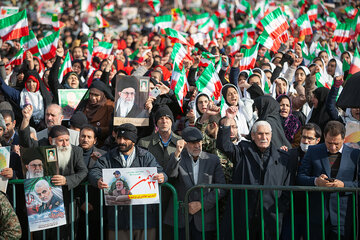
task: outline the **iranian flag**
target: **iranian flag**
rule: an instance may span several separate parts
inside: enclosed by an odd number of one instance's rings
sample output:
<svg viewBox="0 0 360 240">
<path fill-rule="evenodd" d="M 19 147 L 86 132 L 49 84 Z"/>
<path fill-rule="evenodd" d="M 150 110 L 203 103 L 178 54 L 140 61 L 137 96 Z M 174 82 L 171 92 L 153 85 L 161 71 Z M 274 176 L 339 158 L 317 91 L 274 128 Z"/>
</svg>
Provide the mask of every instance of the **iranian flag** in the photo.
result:
<svg viewBox="0 0 360 240">
<path fill-rule="evenodd" d="M 148 3 L 148 4 L 155 12 L 157 16 L 159 15 L 161 4 L 160 0 L 149 0 Z"/>
<path fill-rule="evenodd" d="M 349 74 L 354 74 L 360 71 L 360 56 L 358 51 L 356 48 L 352 62 L 350 67 Z"/>
<path fill-rule="evenodd" d="M 115 6 L 114 2 L 109 2 L 111 3 L 106 4 L 104 7 L 103 11 L 106 12 L 114 12 L 115 10 Z"/>
<path fill-rule="evenodd" d="M 60 84 L 62 83 L 64 76 L 68 73 L 72 71 L 72 67 L 71 60 L 70 56 L 69 51 L 68 51 L 65 58 L 58 75 L 58 80 Z"/>
<path fill-rule="evenodd" d="M 96 21 L 99 28 L 105 28 L 110 26 L 108 22 L 103 18 L 99 11 L 98 11 L 96 15 Z"/>
<path fill-rule="evenodd" d="M 353 19 L 354 19 L 358 12 L 358 9 L 355 8 L 351 6 L 349 6 L 345 8 L 345 11 L 348 18 Z"/>
<path fill-rule="evenodd" d="M 190 35 L 190 39 L 189 41 L 191 45 L 195 45 L 197 43 L 201 44 L 202 46 L 204 42 L 207 38 L 206 34 L 199 32 L 198 33 L 192 34 Z"/>
<path fill-rule="evenodd" d="M 165 34 L 169 37 L 172 43 L 174 43 L 178 42 L 182 44 L 189 45 L 188 41 L 186 39 L 180 32 L 170 28 L 165 28 L 167 29 L 164 29 Z"/>
<path fill-rule="evenodd" d="M 170 56 L 174 63 L 175 66 L 175 64 L 180 68 L 178 69 L 182 69 L 183 67 L 183 62 L 185 59 L 192 60 L 192 58 L 189 52 L 186 48 L 185 46 L 184 46 L 180 43 L 175 43 L 173 47 L 173 50 L 171 56 Z"/>
<path fill-rule="evenodd" d="M 245 25 L 240 24 L 230 32 L 236 36 L 241 36 L 245 33 L 243 32 L 247 32 L 248 36 L 253 37 L 255 36 L 255 28 L 254 24 L 248 23 Z"/>
<path fill-rule="evenodd" d="M 38 46 L 38 41 L 34 33 L 30 30 L 28 35 L 21 38 L 20 43 L 21 47 L 26 51 L 28 50 L 29 51 L 34 55 L 35 55 L 39 56 L 40 54 Z"/>
<path fill-rule="evenodd" d="M 101 59 L 105 59 L 109 57 L 112 51 L 113 45 L 111 43 L 105 42 L 99 42 L 99 45 L 93 49 L 93 56 L 99 57 Z"/>
<path fill-rule="evenodd" d="M 300 37 L 308 35 L 310 35 L 314 32 L 312 32 L 312 28 L 310 23 L 309 16 L 306 14 L 305 14 L 301 16 L 296 20 L 298 27 L 299 25 L 300 31 Z"/>
<path fill-rule="evenodd" d="M 4 42 L 9 40 L 21 38 L 21 37 L 29 35 L 28 22 L 26 13 L 26 9 L 22 11 L 0 20 L 0 36 Z"/>
<path fill-rule="evenodd" d="M 175 62 L 173 69 L 171 77 L 171 81 L 170 88 L 173 90 L 178 102 L 180 107 L 182 110 L 183 112 L 183 101 L 188 92 L 189 86 L 186 75 L 185 69 L 183 67 L 181 71 L 180 69 L 176 63 Z"/>
<path fill-rule="evenodd" d="M 350 24 L 342 23 L 344 24 L 339 24 L 334 32 L 334 34 L 333 41 L 338 42 L 350 42 L 351 40 L 350 31 L 351 33 L 351 26 Z"/>
<path fill-rule="evenodd" d="M 87 57 L 86 68 L 88 69 L 90 68 L 92 64 L 93 46 L 93 40 L 91 37 L 88 41 L 88 47 L 87 51 L 88 51 Z"/>
<path fill-rule="evenodd" d="M 22 64 L 25 57 L 26 52 L 25 52 L 23 48 L 21 48 L 17 53 L 9 62 L 5 67 L 9 66 L 10 65 L 20 65 Z"/>
<path fill-rule="evenodd" d="M 318 72 L 315 74 L 316 80 L 316 85 L 318 88 L 321 87 L 325 87 L 329 89 L 332 87 L 328 85 L 326 81 L 323 77 L 321 73 L 322 72 Z"/>
<path fill-rule="evenodd" d="M 252 40 L 248 35 L 246 31 L 243 35 L 242 40 L 242 41 L 241 45 L 243 46 L 250 47 L 252 44 Z"/>
<path fill-rule="evenodd" d="M 327 24 L 326 23 L 327 18 L 322 16 L 323 15 L 318 14 L 316 20 L 314 21 L 320 23 L 321 27 L 323 27 Z"/>
<path fill-rule="evenodd" d="M 201 67 L 206 67 L 210 64 L 213 64 L 215 67 L 215 60 L 216 56 L 210 53 L 206 52 L 202 52 L 202 59 L 201 57 L 200 62 L 198 66 Z"/>
<path fill-rule="evenodd" d="M 230 30 L 229 29 L 228 24 L 226 19 L 223 19 L 219 26 L 218 31 L 218 33 L 221 33 L 225 35 L 225 36 L 229 34 Z"/>
<path fill-rule="evenodd" d="M 257 42 L 258 42 L 270 50 L 274 52 L 278 52 L 277 51 L 280 47 L 281 46 L 281 42 L 279 38 L 275 39 L 271 38 L 267 32 L 266 31 L 262 31 L 264 32 L 258 37 Z"/>
<path fill-rule="evenodd" d="M 228 43 L 229 48 L 230 46 L 230 55 L 232 55 L 236 53 L 238 50 L 239 52 L 240 46 L 240 45 L 238 41 L 237 37 L 232 38 Z"/>
<path fill-rule="evenodd" d="M 203 72 L 199 78 L 195 83 L 199 92 L 207 94 L 210 98 L 215 100 L 216 103 L 220 102 L 222 84 L 220 79 L 215 69 L 213 64 L 209 64 L 208 67 L 205 68 Z"/>
<path fill-rule="evenodd" d="M 258 48 L 259 44 L 255 44 L 251 49 L 241 49 L 241 53 L 245 54 L 244 55 L 242 59 L 240 61 L 240 71 L 246 70 L 254 68 L 255 65 L 258 52 Z"/>
<path fill-rule="evenodd" d="M 207 21 L 209 17 L 209 13 L 202 13 L 204 14 L 199 14 L 190 16 L 189 15 L 188 20 L 193 22 L 195 23 L 194 26 L 198 26 L 203 24 Z"/>
<path fill-rule="evenodd" d="M 333 12 L 331 12 L 327 18 L 326 25 L 326 27 L 333 28 L 331 29 L 335 30 L 337 26 L 339 23 L 339 22 L 335 13 Z"/>
<path fill-rule="evenodd" d="M 236 13 L 241 13 L 249 15 L 251 14 L 251 7 L 250 3 L 245 0 L 243 0 L 238 4 L 236 6 Z"/>
<path fill-rule="evenodd" d="M 172 26 L 172 15 L 161 15 L 163 16 L 159 16 L 155 17 L 154 24 L 155 28 L 157 27 L 159 29 L 171 28 Z"/>
<path fill-rule="evenodd" d="M 277 9 L 270 13 L 261 20 L 261 22 L 264 28 L 269 35 L 274 39 L 275 39 L 288 29 L 289 27 L 288 23 L 280 8 L 277 8 Z"/>
<path fill-rule="evenodd" d="M 311 5 L 307 13 L 308 16 L 310 21 L 315 21 L 317 17 L 318 11 L 318 6 L 316 5 Z"/>
<path fill-rule="evenodd" d="M 58 20 L 58 18 L 57 14 L 53 14 L 52 19 L 52 24 L 54 31 L 58 31 L 63 27 L 66 25 L 62 22 Z"/>
<path fill-rule="evenodd" d="M 204 33 L 208 33 L 209 31 L 218 29 L 219 24 L 218 19 L 216 15 L 212 15 L 206 22 L 198 27 L 198 31 Z"/>
<path fill-rule="evenodd" d="M 58 46 L 59 36 L 59 31 L 57 31 L 46 37 L 42 39 L 38 42 L 38 46 L 40 51 L 42 60 L 45 61 L 55 57 L 56 55 L 56 50 Z"/>
</svg>

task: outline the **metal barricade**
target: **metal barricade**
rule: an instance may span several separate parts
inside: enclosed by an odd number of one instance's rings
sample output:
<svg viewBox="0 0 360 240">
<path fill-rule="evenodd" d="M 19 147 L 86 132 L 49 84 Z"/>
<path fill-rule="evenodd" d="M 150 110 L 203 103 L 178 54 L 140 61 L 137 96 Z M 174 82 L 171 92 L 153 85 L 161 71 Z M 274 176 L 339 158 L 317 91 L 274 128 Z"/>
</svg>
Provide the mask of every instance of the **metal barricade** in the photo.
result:
<svg viewBox="0 0 360 240">
<path fill-rule="evenodd" d="M 178 240 L 178 216 L 179 204 L 177 194 L 175 189 L 172 185 L 168 183 L 159 184 L 160 201 L 159 208 L 159 239 L 162 240 L 162 217 L 161 194 L 161 189 L 165 187 L 169 189 L 171 193 L 173 198 L 174 212 L 174 240 Z M 76 234 L 85 234 L 85 239 L 89 239 L 89 210 L 88 206 L 89 200 L 89 183 L 82 183 L 81 186 L 84 187 L 85 193 L 85 233 L 79 232 Z M 100 216 L 99 223 L 100 239 L 103 240 L 105 235 L 104 222 L 104 209 L 106 206 L 104 205 L 103 192 L 99 190 L 100 200 L 100 205 L 99 210 Z M 70 210 L 71 216 L 70 223 L 66 223 L 71 225 L 71 231 L 70 236 L 72 240 L 76 239 L 75 238 L 74 200 L 74 188 L 70 192 Z M 12 187 L 13 193 L 12 192 L 13 207 L 16 212 L 17 206 L 17 202 L 16 189 L 19 187 L 23 188 L 24 180 L 22 179 L 15 180 L 10 180 L 9 183 Z M 133 230 L 132 226 L 133 221 L 132 206 L 129 206 L 130 214 L 129 213 L 130 233 L 130 240 L 133 236 Z M 143 205 L 144 207 L 144 222 L 145 240 L 147 239 L 147 205 Z M 119 207 L 115 206 L 115 233 L 118 229 L 118 208 Z M 23 236 L 27 235 L 27 239 L 31 239 L 32 235 L 28 229 L 27 233 L 23 232 Z M 57 239 L 60 239 L 60 227 L 57 227 Z M 46 232 L 44 229 L 42 232 L 42 239 L 46 239 Z M 118 238 L 117 234 L 115 234 L 115 239 L 117 240 Z"/>
<path fill-rule="evenodd" d="M 297 186 L 275 186 L 253 185 L 216 184 L 200 184 L 189 189 L 186 193 L 184 201 L 185 215 L 185 228 L 186 240 L 190 240 L 189 229 L 189 197 L 192 192 L 200 189 L 201 195 L 201 205 L 204 206 L 204 189 L 214 189 L 216 198 L 216 239 L 220 239 L 219 203 L 218 193 L 219 189 L 229 190 L 230 205 L 231 235 L 231 239 L 235 239 L 235 228 L 240 226 L 234 226 L 234 198 L 234 190 L 244 191 L 245 201 L 245 226 L 246 238 L 247 240 L 251 239 L 249 225 L 248 202 L 249 204 L 248 193 L 250 191 L 259 191 L 260 205 L 261 231 L 261 239 L 265 239 L 264 229 L 265 227 L 264 218 L 263 191 L 274 191 L 275 196 L 278 196 L 278 192 L 281 191 L 289 192 L 290 198 L 290 208 L 291 234 L 291 239 L 295 239 L 294 234 L 294 192 L 305 192 L 306 200 L 306 239 L 310 239 L 310 233 L 309 204 L 309 192 L 320 192 L 322 201 L 321 206 L 322 219 L 321 224 L 322 239 L 325 240 L 325 228 L 326 220 L 324 216 L 324 194 L 329 193 L 337 193 L 337 238 L 341 240 L 340 225 L 340 193 L 352 193 L 352 211 L 353 217 L 352 222 L 353 226 L 353 240 L 357 239 L 359 231 L 356 218 L 358 209 L 357 199 L 360 188 L 347 188 L 349 187 L 339 188 L 313 187 Z M 276 239 L 280 239 L 279 216 L 279 197 L 275 197 L 276 227 Z M 205 240 L 205 220 L 204 207 L 201 208 L 202 239 Z"/>
</svg>

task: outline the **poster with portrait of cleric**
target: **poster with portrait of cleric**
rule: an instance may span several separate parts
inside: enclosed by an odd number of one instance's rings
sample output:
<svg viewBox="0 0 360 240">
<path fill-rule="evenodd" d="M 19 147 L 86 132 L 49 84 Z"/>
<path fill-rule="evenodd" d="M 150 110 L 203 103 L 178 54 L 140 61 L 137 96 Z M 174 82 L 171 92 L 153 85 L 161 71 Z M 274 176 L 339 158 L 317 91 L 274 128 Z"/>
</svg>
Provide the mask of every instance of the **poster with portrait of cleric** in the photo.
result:
<svg viewBox="0 0 360 240">
<path fill-rule="evenodd" d="M 56 147 L 52 146 L 44 146 L 46 147 L 24 148 L 20 148 L 21 154 L 21 158 L 23 173 L 26 179 L 57 175 L 59 174 L 58 158 L 57 151 Z"/>
<path fill-rule="evenodd" d="M 6 146 L 8 147 L 0 147 L 0 173 L 4 168 L 8 168 L 9 167 L 10 157 L 10 146 Z M 6 178 L 0 175 L 0 190 L 5 193 L 6 193 L 7 186 L 8 182 L 8 178 Z"/>
<path fill-rule="evenodd" d="M 157 173 L 157 167 L 146 167 L 144 168 L 123 168 L 107 169 L 103 169 L 103 180 L 110 188 L 104 189 L 105 205 L 109 206 L 118 205 L 132 205 L 151 204 L 155 204 L 159 203 L 159 190 L 158 181 L 151 178 Z"/>
<path fill-rule="evenodd" d="M 75 110 L 83 97 L 87 91 L 87 89 L 58 89 L 58 92 L 59 104 L 62 108 L 64 117 L 64 120 L 70 120 Z"/>
<path fill-rule="evenodd" d="M 131 123 L 136 126 L 149 126 L 149 115 L 148 111 L 144 108 L 146 101 L 149 96 L 149 77 L 137 76 L 117 76 L 116 80 L 115 97 L 114 120 L 114 125 L 118 126 L 124 123 Z"/>
<path fill-rule="evenodd" d="M 25 200 L 28 218 L 29 228 L 30 232 L 32 232 L 61 226 L 66 224 L 66 217 L 63 198 L 63 194 L 61 186 L 54 186 L 51 182 L 51 176 L 46 176 L 44 177 L 26 179 L 24 182 L 24 186 Z"/>
</svg>

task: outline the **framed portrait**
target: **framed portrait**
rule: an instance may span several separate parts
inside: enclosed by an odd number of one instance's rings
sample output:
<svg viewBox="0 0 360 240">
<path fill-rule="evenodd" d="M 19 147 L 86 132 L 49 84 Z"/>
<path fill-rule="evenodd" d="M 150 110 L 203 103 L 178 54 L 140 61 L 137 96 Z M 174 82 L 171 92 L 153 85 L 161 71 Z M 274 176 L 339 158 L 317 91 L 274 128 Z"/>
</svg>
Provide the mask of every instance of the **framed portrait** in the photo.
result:
<svg viewBox="0 0 360 240">
<path fill-rule="evenodd" d="M 114 120 L 114 125 L 118 126 L 124 123 L 131 123 L 136 126 L 149 126 L 149 114 L 145 107 L 145 103 L 149 96 L 149 77 L 125 76 L 117 76 L 116 80 L 115 97 Z"/>
<path fill-rule="evenodd" d="M 9 167 L 10 157 L 10 153 L 11 147 L 9 146 L 5 147 L 0 147 L 0 173 L 4 168 L 8 168 Z M 6 193 L 7 186 L 8 182 L 8 179 L 2 176 L 0 176 L 0 190 L 5 193 Z"/>
<path fill-rule="evenodd" d="M 54 146 L 47 146 L 46 147 L 24 148 L 20 148 L 21 154 L 21 158 L 23 173 L 26 179 L 57 175 L 59 174 L 57 150 Z"/>
<path fill-rule="evenodd" d="M 64 120 L 70 120 L 73 114 L 81 100 L 87 91 L 87 89 L 58 89 L 59 103 L 59 104 L 63 110 Z"/>
</svg>

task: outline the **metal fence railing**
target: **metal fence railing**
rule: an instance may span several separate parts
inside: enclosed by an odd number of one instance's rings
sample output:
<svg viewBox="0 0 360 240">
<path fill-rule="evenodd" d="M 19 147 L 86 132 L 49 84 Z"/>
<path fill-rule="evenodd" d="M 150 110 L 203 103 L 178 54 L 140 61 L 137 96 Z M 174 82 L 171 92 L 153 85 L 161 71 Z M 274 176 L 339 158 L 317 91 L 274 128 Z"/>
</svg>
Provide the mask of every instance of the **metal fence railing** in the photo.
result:
<svg viewBox="0 0 360 240">
<path fill-rule="evenodd" d="M 358 195 L 360 188 L 334 188 L 316 187 L 294 186 L 275 186 L 253 185 L 214 184 L 209 185 L 201 184 L 193 187 L 187 191 L 184 199 L 185 217 L 185 229 L 186 239 L 190 240 L 189 229 L 189 197 L 193 191 L 200 189 L 201 197 L 201 205 L 204 206 L 204 190 L 209 189 L 215 189 L 216 207 L 216 239 L 220 239 L 219 200 L 219 189 L 229 190 L 228 197 L 230 202 L 229 207 L 230 205 L 231 234 L 231 239 L 235 239 L 235 229 L 240 226 L 234 226 L 234 217 L 237 217 L 234 211 L 234 191 L 243 191 L 245 198 L 245 203 L 243 207 L 245 210 L 245 224 L 246 240 L 253 239 L 250 235 L 249 223 L 248 204 L 253 199 L 248 199 L 248 195 L 249 191 L 259 191 L 260 201 L 261 235 L 261 239 L 265 239 L 264 222 L 264 200 L 263 195 L 264 191 L 274 191 L 274 195 L 278 196 L 280 191 L 288 192 L 290 205 L 289 212 L 290 212 L 291 232 L 291 239 L 295 240 L 294 231 L 294 192 L 305 192 L 306 218 L 306 239 L 310 239 L 310 228 L 309 207 L 311 203 L 309 201 L 309 195 L 314 192 L 319 192 L 321 195 L 321 215 L 322 213 L 321 226 L 322 240 L 325 240 L 325 228 L 326 220 L 324 216 L 324 210 L 325 206 L 324 195 L 330 193 L 336 193 L 337 203 L 337 239 L 342 239 L 340 231 L 340 194 L 346 193 L 352 195 L 352 225 L 353 231 L 351 239 L 357 240 L 358 234 L 357 216 L 358 212 Z M 280 239 L 281 232 L 279 226 L 279 199 L 277 196 L 275 199 L 276 223 L 276 239 Z M 202 239 L 205 240 L 205 219 L 204 208 L 201 207 Z"/>
<path fill-rule="evenodd" d="M 172 185 L 168 183 L 159 184 L 160 202 L 158 209 L 159 213 L 158 232 L 158 239 L 162 240 L 163 239 L 162 235 L 163 231 L 162 224 L 162 209 L 161 196 L 162 188 L 167 188 L 171 192 L 173 200 L 174 209 L 173 213 L 174 217 L 173 240 L 178 240 L 178 218 L 179 204 L 176 191 Z M 79 187 L 84 187 L 85 209 L 85 232 L 77 232 L 78 236 L 79 234 L 86 237 L 84 238 L 88 240 L 90 236 L 89 221 L 89 210 L 88 206 L 89 200 L 89 187 L 88 183 L 82 183 Z M 97 189 L 99 196 L 99 204 L 100 206 L 98 210 L 100 218 L 99 223 L 100 240 L 103 240 L 105 237 L 104 220 L 104 209 L 106 206 L 104 205 L 103 192 Z M 17 211 L 21 207 L 26 207 L 24 206 L 18 206 L 17 195 L 16 197 L 17 188 L 24 188 L 23 184 L 25 180 L 21 179 L 11 180 L 9 182 L 12 188 L 12 194 L 11 198 L 14 210 Z M 69 211 L 70 215 L 70 219 L 71 231 L 70 236 L 72 240 L 76 239 L 75 234 L 75 212 L 74 201 L 74 192 L 73 188 L 70 192 L 70 207 Z M 133 219 L 132 206 L 129 206 L 130 215 L 129 213 L 130 239 L 134 238 L 133 237 L 133 229 L 132 225 Z M 147 239 L 147 205 L 143 205 L 144 209 L 144 222 L 145 240 Z M 117 233 L 118 227 L 118 206 L 115 206 L 115 233 Z M 23 237 L 29 239 L 33 239 L 32 234 L 28 229 L 27 232 L 23 232 Z M 42 230 L 41 232 L 42 239 L 46 239 L 46 230 Z M 60 239 L 60 227 L 57 227 L 57 239 Z M 115 240 L 118 240 L 118 236 L 119 235 L 115 234 Z"/>
</svg>

